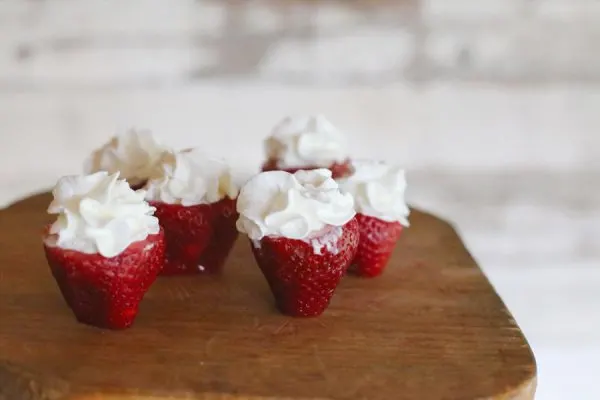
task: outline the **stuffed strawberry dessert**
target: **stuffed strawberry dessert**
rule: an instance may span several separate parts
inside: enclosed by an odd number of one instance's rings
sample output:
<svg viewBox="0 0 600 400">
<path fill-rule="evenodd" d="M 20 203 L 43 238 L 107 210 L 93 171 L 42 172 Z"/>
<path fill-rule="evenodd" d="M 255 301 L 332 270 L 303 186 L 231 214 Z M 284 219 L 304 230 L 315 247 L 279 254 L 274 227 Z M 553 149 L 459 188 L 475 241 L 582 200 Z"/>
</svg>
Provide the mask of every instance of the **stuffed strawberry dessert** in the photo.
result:
<svg viewBox="0 0 600 400">
<path fill-rule="evenodd" d="M 407 218 L 409 214 L 409 209 L 404 200 L 406 185 L 405 174 L 402 169 L 379 162 L 363 161 L 365 162 L 354 162 L 352 166 L 353 174 L 349 177 L 338 181 L 342 189 L 352 194 L 354 198 L 360 232 L 360 241 L 357 253 L 352 265 L 350 271 L 360 276 L 373 277 L 381 274 L 386 266 L 403 228 L 409 226 Z"/>
<path fill-rule="evenodd" d="M 267 159 L 262 168 L 263 171 L 282 170 L 293 173 L 299 170 L 307 170 L 325 168 L 331 170 L 334 180 L 351 174 L 344 135 L 336 129 L 334 125 L 321 115 L 316 116 L 288 117 L 275 126 L 270 137 L 265 142 L 265 148 Z"/>
<path fill-rule="evenodd" d="M 129 327 L 134 321 L 140 302 L 163 266 L 165 249 L 164 235 L 160 229 L 157 218 L 152 215 L 154 210 L 144 199 L 144 191 L 133 192 L 125 180 L 118 180 L 119 173 L 110 175 L 104 171 L 85 176 L 68 176 L 60 179 L 53 191 L 54 198 L 48 209 L 49 214 L 58 214 L 57 220 L 44 231 L 44 243 L 45 253 L 53 275 L 65 299 L 78 321 L 103 328 L 122 329 Z"/>
<path fill-rule="evenodd" d="M 163 152 L 170 151 L 168 147 L 164 145 L 153 135 L 149 131 L 132 129 L 118 136 L 113 137 L 110 141 L 100 148 L 93 152 L 91 156 L 86 162 L 85 169 L 86 173 L 92 173 L 100 171 L 106 171 L 111 174 L 119 171 L 121 178 L 127 180 L 130 185 L 133 189 L 138 189 L 144 186 L 146 182 L 155 169 L 162 156 Z"/>
<path fill-rule="evenodd" d="M 146 198 L 156 210 L 156 214 L 165 233 L 167 247 L 165 264 L 162 273 L 166 275 L 183 274 L 214 273 L 220 271 L 238 235 L 235 224 L 238 216 L 236 210 L 236 199 L 238 192 L 238 187 L 234 181 L 229 167 L 221 161 L 209 158 L 197 150 L 187 149 L 181 152 L 165 152 L 153 177 L 146 185 Z"/>
<path fill-rule="evenodd" d="M 249 237 L 255 258 L 271 289 L 278 307 L 282 313 L 292 316 L 302 317 L 317 316 L 323 313 L 329 304 L 335 290 L 355 255 L 359 238 L 358 225 L 356 221 L 352 195 L 341 193 L 337 184 L 331 177 L 331 171 L 323 169 L 308 171 L 299 171 L 293 174 L 283 171 L 262 172 L 251 179 L 243 186 L 238 199 L 237 209 L 240 214 L 237 224 L 238 230 Z"/>
</svg>

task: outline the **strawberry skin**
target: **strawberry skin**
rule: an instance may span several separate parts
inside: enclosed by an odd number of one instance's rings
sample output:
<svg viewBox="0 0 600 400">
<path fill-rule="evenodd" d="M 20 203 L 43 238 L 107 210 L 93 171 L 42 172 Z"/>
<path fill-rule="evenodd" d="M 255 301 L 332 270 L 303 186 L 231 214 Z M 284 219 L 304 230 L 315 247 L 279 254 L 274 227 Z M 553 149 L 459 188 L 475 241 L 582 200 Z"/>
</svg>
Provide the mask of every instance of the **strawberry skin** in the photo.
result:
<svg viewBox="0 0 600 400">
<path fill-rule="evenodd" d="M 159 222 L 165 233 L 166 245 L 165 265 L 161 273 L 162 275 L 193 274 L 204 272 L 199 262 L 201 254 L 208 246 L 213 230 L 213 211 L 210 205 L 204 204 L 189 206 L 185 206 L 178 204 L 169 204 L 161 202 L 150 202 L 150 205 L 156 208 L 155 215 L 159 220 Z"/>
<path fill-rule="evenodd" d="M 132 325 L 138 312 L 139 304 L 163 267 L 165 251 L 164 235 L 162 230 L 157 234 L 148 236 L 145 240 L 133 243 L 117 256 L 108 258 L 98 254 L 91 254 L 44 245 L 46 257 L 54 277 L 66 302 L 79 322 L 107 329 L 124 329 Z"/>
<path fill-rule="evenodd" d="M 328 169 L 332 172 L 332 179 L 338 179 L 343 178 L 349 176 L 352 172 L 351 161 L 347 160 L 341 163 L 334 162 Z M 270 159 L 265 162 L 262 167 L 262 172 L 278 170 L 282 170 L 293 174 L 294 173 L 300 170 L 312 170 L 321 168 L 323 167 L 311 166 L 304 167 L 298 168 L 287 168 L 283 169 L 278 167 L 278 160 L 274 159 Z"/>
<path fill-rule="evenodd" d="M 238 236 L 238 231 L 236 227 L 236 222 L 239 215 L 236 210 L 236 199 L 225 198 L 211 205 L 214 217 L 212 235 L 208 244 L 200 257 L 199 262 L 205 269 L 208 273 L 217 273 L 221 271 L 224 264 L 235 243 Z"/>
<path fill-rule="evenodd" d="M 390 258 L 394 248 L 403 230 L 402 225 L 398 222 L 389 222 L 373 217 L 357 213 L 356 218 L 358 222 L 360 234 L 360 239 L 357 253 L 355 258 L 349 271 L 357 275 L 365 277 L 374 277 L 380 275 L 385 268 Z"/>
<path fill-rule="evenodd" d="M 296 317 L 308 317 L 321 315 L 329 304 L 335 290 L 355 255 L 359 239 L 358 222 L 353 219 L 342 227 L 330 227 L 307 240 L 299 240 L 282 237 L 265 237 L 258 241 L 251 243 L 253 253 L 272 291 L 279 309 L 284 314 Z M 329 240 L 329 244 L 315 251 L 315 241 L 323 242 Z"/>
<path fill-rule="evenodd" d="M 220 271 L 238 235 L 235 223 L 237 216 L 235 209 L 235 201 L 227 198 L 215 203 L 187 206 L 157 202 L 149 202 L 156 209 L 155 214 L 165 232 L 167 249 L 164 267 L 161 274 L 165 275 L 215 273 Z"/>
</svg>

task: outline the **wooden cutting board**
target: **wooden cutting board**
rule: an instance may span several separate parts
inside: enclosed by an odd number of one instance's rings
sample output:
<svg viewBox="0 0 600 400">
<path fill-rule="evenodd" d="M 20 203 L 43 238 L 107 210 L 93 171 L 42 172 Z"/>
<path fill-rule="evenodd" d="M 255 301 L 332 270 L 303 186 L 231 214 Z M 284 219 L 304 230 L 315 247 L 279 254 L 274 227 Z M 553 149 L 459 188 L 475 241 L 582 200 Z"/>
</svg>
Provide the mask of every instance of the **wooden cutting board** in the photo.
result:
<svg viewBox="0 0 600 400">
<path fill-rule="evenodd" d="M 44 211 L 51 198 L 47 193 L 28 198 L 0 212 L 0 400 L 43 399 L 136 399 L 141 400 L 182 399 L 403 399 L 428 400 L 443 399 L 534 399 L 536 368 L 533 354 L 514 320 L 449 224 L 427 213 L 413 211 L 410 227 L 401 239 L 385 274 L 376 280 L 345 277 L 325 315 L 311 319 L 292 319 L 276 312 L 269 289 L 253 259 L 247 241 L 241 236 L 221 276 L 161 277 L 145 297 L 135 326 L 125 331 L 104 331 L 77 323 L 64 302 L 46 264 L 40 240 L 40 228 L 49 220 Z"/>
</svg>

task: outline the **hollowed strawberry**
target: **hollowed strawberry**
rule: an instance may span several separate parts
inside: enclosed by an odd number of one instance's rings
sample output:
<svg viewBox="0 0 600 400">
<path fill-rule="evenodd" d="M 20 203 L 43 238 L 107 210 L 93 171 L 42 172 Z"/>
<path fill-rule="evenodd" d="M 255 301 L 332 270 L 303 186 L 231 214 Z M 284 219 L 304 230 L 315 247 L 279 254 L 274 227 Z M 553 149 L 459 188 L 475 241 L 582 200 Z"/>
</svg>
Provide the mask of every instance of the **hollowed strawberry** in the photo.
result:
<svg viewBox="0 0 600 400">
<path fill-rule="evenodd" d="M 214 273 L 220 272 L 227 258 L 233 247 L 238 236 L 238 232 L 236 228 L 236 222 L 239 215 L 236 210 L 236 200 L 226 198 L 212 205 L 214 216 L 212 235 L 208 244 L 200 257 L 200 264 L 204 267 L 207 272 Z"/>
<path fill-rule="evenodd" d="M 388 222 L 374 217 L 358 214 L 356 216 L 360 232 L 360 239 L 356 256 L 349 271 L 357 275 L 365 277 L 374 277 L 380 275 L 385 268 L 390 258 L 396 244 L 402 232 L 403 228 L 399 222 Z"/>
<path fill-rule="evenodd" d="M 145 240 L 133 243 L 117 256 L 106 258 L 99 254 L 89 254 L 48 245 L 50 237 L 46 234 L 44 242 L 45 253 L 53 275 L 66 301 L 79 322 L 102 328 L 115 329 L 123 329 L 128 327 L 134 322 L 141 301 L 163 267 L 165 251 L 165 241 L 162 229 L 158 234 L 148 236 Z"/>
<path fill-rule="evenodd" d="M 149 202 L 152 206 L 156 208 L 155 215 L 159 220 L 159 222 L 165 233 L 166 247 L 165 264 L 161 275 L 192 274 L 204 272 L 204 268 L 200 263 L 200 257 L 209 244 L 213 233 L 214 212 L 211 206 L 207 204 L 188 206 L 158 202 Z"/>
<path fill-rule="evenodd" d="M 165 231 L 167 249 L 165 263 L 162 273 L 164 275 L 209 273 L 215 273 L 220 271 L 238 235 L 235 225 L 237 214 L 235 210 L 235 200 L 227 198 L 215 203 L 187 206 L 157 202 L 149 202 L 156 208 L 155 215 Z"/>
<path fill-rule="evenodd" d="M 258 264 L 267 280 L 275 298 L 276 303 L 281 312 L 290 316 L 301 317 L 317 316 L 323 313 L 329 304 L 335 290 L 355 255 L 358 244 L 359 234 L 357 221 L 353 219 L 340 228 L 331 226 L 305 240 L 299 240 L 282 237 L 273 237 L 267 236 L 251 243 L 253 252 Z"/>
</svg>

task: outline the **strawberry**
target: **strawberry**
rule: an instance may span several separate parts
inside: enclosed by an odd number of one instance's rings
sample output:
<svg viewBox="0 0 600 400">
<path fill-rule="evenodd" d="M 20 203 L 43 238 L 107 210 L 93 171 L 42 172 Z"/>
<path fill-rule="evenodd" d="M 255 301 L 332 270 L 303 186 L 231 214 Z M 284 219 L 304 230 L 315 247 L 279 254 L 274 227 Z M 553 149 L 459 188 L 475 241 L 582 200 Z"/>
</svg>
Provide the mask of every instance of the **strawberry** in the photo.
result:
<svg viewBox="0 0 600 400">
<path fill-rule="evenodd" d="M 380 275 L 383 271 L 388 262 L 396 243 L 399 238 L 403 228 L 399 222 L 389 222 L 373 217 L 364 215 L 359 213 L 356 217 L 359 226 L 360 238 L 358 249 L 356 256 L 350 268 L 350 272 L 363 277 L 374 277 Z"/>
<path fill-rule="evenodd" d="M 343 178 L 349 176 L 352 172 L 351 164 L 349 160 L 339 163 L 335 162 L 327 168 L 332 171 L 332 178 L 337 179 Z M 317 166 L 312 166 L 297 168 L 279 168 L 277 159 L 270 159 L 263 164 L 262 169 L 263 172 L 277 170 L 282 170 L 290 173 L 294 173 L 300 170 L 310 170 L 322 168 Z"/>
<path fill-rule="evenodd" d="M 358 223 L 353 219 L 341 227 L 330 226 L 308 239 L 302 240 L 268 236 L 252 243 L 252 251 L 272 291 L 278 307 L 282 313 L 297 317 L 308 317 L 321 315 L 329 304 L 336 288 L 355 255 L 359 238 Z"/>
<path fill-rule="evenodd" d="M 208 204 L 204 204 L 189 206 L 159 202 L 150 202 L 151 206 L 156 208 L 155 215 L 165 232 L 166 246 L 165 264 L 161 274 L 165 275 L 186 274 L 193 274 L 203 272 L 204 268 L 200 266 L 200 256 L 209 244 L 213 231 L 213 223 L 214 217 L 212 207 Z"/>
<path fill-rule="evenodd" d="M 106 329 L 124 329 L 132 325 L 138 312 L 139 304 L 163 267 L 165 250 L 164 234 L 162 230 L 157 234 L 148 236 L 145 240 L 133 243 L 117 256 L 107 258 L 97 253 L 89 254 L 44 244 L 45 253 L 53 275 L 68 305 L 79 322 Z"/>
<path fill-rule="evenodd" d="M 213 211 L 215 218 L 213 224 L 213 233 L 207 246 L 200 257 L 199 263 L 205 268 L 207 272 L 214 273 L 220 272 L 238 236 L 238 232 L 236 228 L 236 222 L 239 215 L 236 210 L 236 200 L 225 198 L 220 201 L 212 204 Z"/>
<path fill-rule="evenodd" d="M 235 209 L 235 201 L 227 198 L 215 203 L 187 206 L 157 202 L 149 202 L 156 209 L 155 214 L 165 232 L 167 247 L 165 264 L 162 275 L 188 274 L 196 274 L 206 272 L 212 273 L 220 271 L 237 237 L 237 231 L 235 227 L 237 216 Z"/>
</svg>

